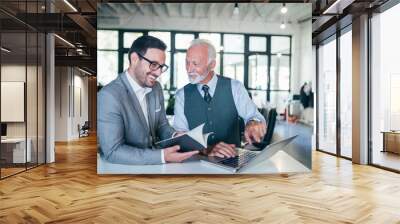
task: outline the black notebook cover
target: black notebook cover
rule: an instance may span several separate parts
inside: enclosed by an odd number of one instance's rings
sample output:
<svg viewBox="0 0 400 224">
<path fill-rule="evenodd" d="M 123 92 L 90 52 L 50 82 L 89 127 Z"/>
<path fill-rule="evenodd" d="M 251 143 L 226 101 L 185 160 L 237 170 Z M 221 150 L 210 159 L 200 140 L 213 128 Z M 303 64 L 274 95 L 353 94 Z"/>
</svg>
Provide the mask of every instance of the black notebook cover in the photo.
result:
<svg viewBox="0 0 400 224">
<path fill-rule="evenodd" d="M 156 147 L 164 148 L 173 146 L 178 145 L 180 146 L 180 148 L 179 152 L 186 152 L 191 151 L 204 149 L 205 147 L 200 143 L 195 140 L 186 134 L 185 134 L 178 137 L 167 139 L 156 143 Z"/>
</svg>

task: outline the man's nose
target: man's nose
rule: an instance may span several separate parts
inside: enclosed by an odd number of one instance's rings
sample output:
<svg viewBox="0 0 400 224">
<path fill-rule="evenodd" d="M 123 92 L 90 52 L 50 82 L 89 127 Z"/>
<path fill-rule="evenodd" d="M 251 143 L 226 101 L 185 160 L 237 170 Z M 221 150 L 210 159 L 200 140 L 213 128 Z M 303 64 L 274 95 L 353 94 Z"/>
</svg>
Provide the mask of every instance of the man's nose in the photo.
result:
<svg viewBox="0 0 400 224">
<path fill-rule="evenodd" d="M 161 66 L 160 68 L 152 72 L 153 74 L 154 75 L 158 77 L 162 74 L 161 70 Z"/>
<path fill-rule="evenodd" d="M 194 72 L 194 67 L 190 62 L 187 66 L 187 71 L 190 72 Z"/>
</svg>

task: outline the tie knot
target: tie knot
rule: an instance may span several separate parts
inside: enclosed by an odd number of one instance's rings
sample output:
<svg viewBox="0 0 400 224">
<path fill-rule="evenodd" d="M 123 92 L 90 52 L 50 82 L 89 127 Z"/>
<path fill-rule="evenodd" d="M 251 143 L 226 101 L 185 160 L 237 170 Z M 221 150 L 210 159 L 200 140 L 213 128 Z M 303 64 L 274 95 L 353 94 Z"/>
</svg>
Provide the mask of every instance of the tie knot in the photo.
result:
<svg viewBox="0 0 400 224">
<path fill-rule="evenodd" d="M 209 88 L 209 86 L 208 85 L 204 85 L 203 84 L 202 89 L 204 92 L 208 92 Z"/>
<path fill-rule="evenodd" d="M 206 102 L 209 103 L 210 103 L 211 99 L 211 97 L 209 91 L 209 86 L 205 85 L 204 86 L 203 84 L 202 89 L 204 92 L 204 97 L 203 97 Z"/>
</svg>

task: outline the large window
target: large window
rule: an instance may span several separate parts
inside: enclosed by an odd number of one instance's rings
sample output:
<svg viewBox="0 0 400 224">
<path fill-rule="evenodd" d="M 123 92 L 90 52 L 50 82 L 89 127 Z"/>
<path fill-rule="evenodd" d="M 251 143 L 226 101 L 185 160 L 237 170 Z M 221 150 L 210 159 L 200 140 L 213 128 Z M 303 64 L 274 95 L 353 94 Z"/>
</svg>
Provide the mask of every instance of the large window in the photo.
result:
<svg viewBox="0 0 400 224">
<path fill-rule="evenodd" d="M 336 98 L 337 94 L 336 89 L 336 38 L 327 43 L 319 46 L 318 51 L 318 59 L 317 63 L 319 64 L 318 77 L 318 124 L 318 148 L 324 151 L 336 154 L 336 132 L 337 134 L 336 123 Z"/>
<path fill-rule="evenodd" d="M 244 35 L 232 34 L 224 34 L 223 37 L 224 44 L 223 47 L 224 54 L 223 59 L 223 75 L 230 78 L 240 80 L 238 81 L 244 82 L 244 53 L 245 49 L 244 48 Z"/>
<path fill-rule="evenodd" d="M 398 57 L 400 50 L 400 46 L 398 42 L 400 38 L 400 34 L 396 28 L 400 19 L 400 3 L 380 14 L 377 14 L 371 19 L 372 25 L 371 29 L 372 33 L 372 64 L 371 85 L 370 114 L 372 123 L 371 127 L 372 147 L 372 163 L 381 166 L 397 170 L 400 170 L 400 102 L 399 98 L 400 94 L 400 65 Z"/>
<path fill-rule="evenodd" d="M 340 131 L 341 155 L 350 158 L 352 157 L 352 34 L 351 29 L 349 31 L 341 35 L 340 40 L 340 123 Z"/>
<path fill-rule="evenodd" d="M 103 86 L 107 84 L 116 78 L 118 74 L 118 31 L 100 30 L 97 33 L 97 49 L 98 47 L 97 56 L 97 66 L 98 70 L 97 75 L 98 83 Z M 124 36 L 128 39 L 135 35 L 131 35 Z"/>
<path fill-rule="evenodd" d="M 179 33 L 175 34 L 175 41 L 176 53 L 174 53 L 174 71 L 175 83 L 174 87 L 178 88 L 177 89 L 181 88 L 186 85 L 189 81 L 186 70 L 186 51 L 189 46 L 190 42 L 194 39 L 195 39 L 195 35 L 193 34 L 184 34 Z"/>
<path fill-rule="evenodd" d="M 159 77 L 159 81 L 166 92 L 180 88 L 189 83 L 185 66 L 186 52 L 190 42 L 196 38 L 208 39 L 215 47 L 217 52 L 216 59 L 216 66 L 214 71 L 218 74 L 238 80 L 246 86 L 258 107 L 264 107 L 269 104 L 278 108 L 278 112 L 284 112 L 290 91 L 291 57 L 291 36 L 256 35 L 244 34 L 218 33 L 186 32 L 175 32 L 139 30 L 99 30 L 98 33 L 98 71 L 98 79 L 99 85 L 105 85 L 116 78 L 117 74 L 123 71 L 129 66 L 128 55 L 129 48 L 134 39 L 144 34 L 151 35 L 157 37 L 165 42 L 167 46 L 166 64 L 171 68 Z M 119 37 L 123 39 L 123 43 L 118 43 Z M 170 94 L 166 94 L 167 99 Z"/>
<path fill-rule="evenodd" d="M 251 91 L 252 98 L 257 107 L 262 108 L 267 106 L 267 102 L 268 80 L 268 56 L 266 55 L 253 54 L 248 57 L 248 87 Z"/>
<path fill-rule="evenodd" d="M 270 80 L 269 78 L 270 86 L 270 103 L 277 108 L 277 113 L 284 113 L 289 96 L 290 90 L 291 54 L 291 42 L 289 37 L 283 36 L 271 36 L 271 53 Z"/>
<path fill-rule="evenodd" d="M 244 82 L 244 58 L 243 54 L 234 54 L 224 53 L 223 59 L 224 63 L 223 69 L 224 71 L 224 76 Z"/>
<path fill-rule="evenodd" d="M 334 35 L 321 43 L 318 48 L 318 80 L 318 91 L 317 96 L 318 106 L 317 110 L 318 116 L 317 125 L 317 146 L 319 150 L 331 153 L 346 158 L 352 158 L 352 49 L 352 38 L 351 25 L 340 31 L 340 36 Z"/>
</svg>

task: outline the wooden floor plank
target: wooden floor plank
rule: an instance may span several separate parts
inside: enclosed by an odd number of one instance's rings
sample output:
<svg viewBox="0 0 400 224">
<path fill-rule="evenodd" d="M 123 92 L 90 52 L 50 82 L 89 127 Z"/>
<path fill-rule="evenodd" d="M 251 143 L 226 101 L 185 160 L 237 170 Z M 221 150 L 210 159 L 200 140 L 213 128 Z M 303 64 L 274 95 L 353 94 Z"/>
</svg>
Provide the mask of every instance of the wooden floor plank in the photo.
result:
<svg viewBox="0 0 400 224">
<path fill-rule="evenodd" d="M 108 175 L 100 176 L 96 174 L 96 138 L 93 136 L 68 143 L 57 143 L 56 148 L 56 163 L 42 166 L 0 181 L 0 223 L 222 223 L 400 223 L 400 175 L 373 167 L 353 164 L 349 161 L 318 152 L 313 152 L 313 172 L 304 174 L 232 176 L 192 175 L 167 176 L 133 175 Z"/>
</svg>

